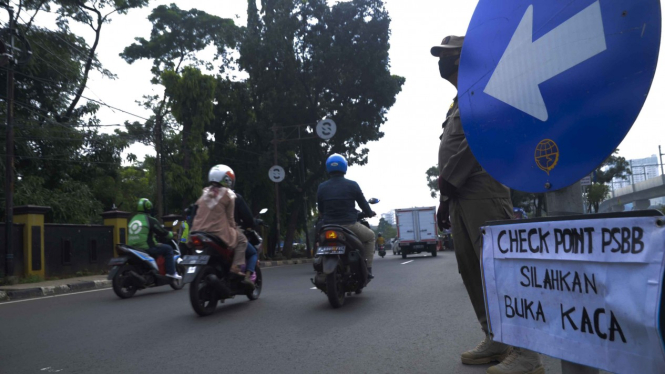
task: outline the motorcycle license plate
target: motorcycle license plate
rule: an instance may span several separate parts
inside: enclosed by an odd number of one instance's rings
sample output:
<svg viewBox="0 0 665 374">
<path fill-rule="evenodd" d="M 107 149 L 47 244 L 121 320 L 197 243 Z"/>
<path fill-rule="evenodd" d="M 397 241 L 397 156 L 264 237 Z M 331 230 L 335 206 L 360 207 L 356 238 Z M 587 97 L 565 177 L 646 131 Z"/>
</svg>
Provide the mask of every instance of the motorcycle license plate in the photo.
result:
<svg viewBox="0 0 665 374">
<path fill-rule="evenodd" d="M 127 257 L 120 257 L 116 258 L 111 258 L 108 264 L 110 266 L 119 266 L 125 264 L 127 260 Z"/>
<path fill-rule="evenodd" d="M 322 247 L 319 247 L 317 253 L 318 255 L 335 254 L 343 254 L 345 251 L 346 246 L 326 246 Z"/>
<path fill-rule="evenodd" d="M 206 255 L 187 255 L 182 258 L 182 260 L 181 264 L 187 266 L 207 265 L 209 260 L 210 256 Z"/>
</svg>

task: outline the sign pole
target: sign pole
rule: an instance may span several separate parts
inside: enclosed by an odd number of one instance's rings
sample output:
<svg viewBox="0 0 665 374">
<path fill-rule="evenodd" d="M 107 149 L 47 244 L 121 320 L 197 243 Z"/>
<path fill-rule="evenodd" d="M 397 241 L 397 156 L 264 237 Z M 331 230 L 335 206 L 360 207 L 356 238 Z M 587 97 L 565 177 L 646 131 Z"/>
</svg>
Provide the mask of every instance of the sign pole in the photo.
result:
<svg viewBox="0 0 665 374">
<path fill-rule="evenodd" d="M 279 183 L 275 182 L 275 193 L 276 215 L 276 247 L 279 248 L 280 238 L 280 220 L 279 187 Z M 277 126 L 273 126 L 274 138 L 273 142 L 274 146 L 274 164 L 278 166 L 278 151 Z"/>
<path fill-rule="evenodd" d="M 580 181 L 570 186 L 557 191 L 546 193 L 547 210 L 548 216 L 564 216 L 569 215 L 584 214 L 584 209 L 582 195 L 582 190 Z M 561 362 L 562 374 L 598 374 L 600 370 L 593 368 L 562 360 Z"/>
<path fill-rule="evenodd" d="M 13 202 L 14 180 L 14 132 L 13 125 L 14 77 L 14 60 L 13 56 L 14 52 L 14 16 L 13 9 L 8 6 L 7 9 L 9 13 L 9 27 L 10 41 L 8 51 L 7 79 L 7 116 L 6 120 L 7 124 L 6 134 L 5 193 L 5 211 L 6 215 L 5 240 L 6 272 L 5 276 L 9 279 L 14 276 L 14 263 L 13 258 L 14 254 L 13 241 Z"/>
<path fill-rule="evenodd" d="M 665 171 L 663 166 L 663 162 L 662 158 L 663 154 L 661 150 L 661 146 L 659 144 L 659 156 L 661 171 L 661 175 L 665 175 Z"/>
</svg>

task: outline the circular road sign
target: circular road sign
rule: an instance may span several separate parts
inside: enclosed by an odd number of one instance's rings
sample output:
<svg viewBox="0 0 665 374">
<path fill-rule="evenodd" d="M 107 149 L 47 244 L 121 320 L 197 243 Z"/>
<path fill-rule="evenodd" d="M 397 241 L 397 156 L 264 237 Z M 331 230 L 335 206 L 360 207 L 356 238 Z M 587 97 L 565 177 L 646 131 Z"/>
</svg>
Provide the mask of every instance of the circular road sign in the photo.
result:
<svg viewBox="0 0 665 374">
<path fill-rule="evenodd" d="M 278 165 L 272 166 L 269 171 L 269 176 L 270 180 L 276 183 L 278 183 L 282 182 L 285 178 L 285 171 L 281 166 Z"/>
<path fill-rule="evenodd" d="M 325 140 L 329 140 L 335 135 L 337 128 L 336 123 L 331 119 L 326 119 L 318 122 L 316 128 L 316 132 L 319 137 Z"/>
<path fill-rule="evenodd" d="M 627 134 L 637 117 L 647 97 L 656 70 L 661 34 L 661 14 L 659 0 L 580 0 L 558 1 L 514 0 L 480 0 L 468 29 L 461 57 L 459 80 L 459 105 L 463 127 L 472 152 L 483 167 L 498 181 L 514 189 L 535 193 L 556 190 L 572 185 L 601 164 L 616 148 Z"/>
</svg>

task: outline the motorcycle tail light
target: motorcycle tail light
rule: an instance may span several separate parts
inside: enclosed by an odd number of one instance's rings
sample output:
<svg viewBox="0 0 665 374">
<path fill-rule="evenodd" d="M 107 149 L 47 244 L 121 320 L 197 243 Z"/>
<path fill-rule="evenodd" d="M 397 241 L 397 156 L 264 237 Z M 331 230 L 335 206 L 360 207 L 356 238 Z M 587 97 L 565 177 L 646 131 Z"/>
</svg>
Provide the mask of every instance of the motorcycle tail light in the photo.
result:
<svg viewBox="0 0 665 374">
<path fill-rule="evenodd" d="M 325 238 L 328 239 L 338 239 L 338 235 L 337 232 L 333 231 L 326 231 L 325 234 Z"/>
<path fill-rule="evenodd" d="M 203 240 L 198 236 L 192 236 L 191 239 L 193 245 L 198 248 L 203 247 Z"/>
</svg>

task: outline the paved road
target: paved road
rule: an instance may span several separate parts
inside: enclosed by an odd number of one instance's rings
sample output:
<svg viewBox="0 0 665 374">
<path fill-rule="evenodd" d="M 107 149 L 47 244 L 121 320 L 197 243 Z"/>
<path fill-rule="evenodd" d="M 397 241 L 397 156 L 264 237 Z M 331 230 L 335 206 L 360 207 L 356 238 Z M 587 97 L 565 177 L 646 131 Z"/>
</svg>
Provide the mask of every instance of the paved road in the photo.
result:
<svg viewBox="0 0 665 374">
<path fill-rule="evenodd" d="M 457 270 L 454 254 L 445 252 L 436 257 L 410 257 L 406 260 L 390 254 L 385 259 L 375 258 L 374 269 L 377 277 L 361 295 L 351 297 L 343 308 L 333 311 L 324 294 L 312 289 L 309 279 L 314 275 L 311 264 L 269 268 L 264 269 L 264 290 L 260 299 L 252 302 L 240 297 L 219 306 L 215 314 L 204 318 L 196 316 L 189 304 L 187 288 L 177 292 L 165 287 L 139 292 L 133 299 L 121 300 L 108 290 L 0 304 L 0 373 L 199 373 L 462 373 L 483 374 L 487 366 L 475 367 L 461 365 L 458 353 L 474 346 L 483 338 Z M 558 360 L 545 358 L 547 373 L 560 373 Z"/>
</svg>

